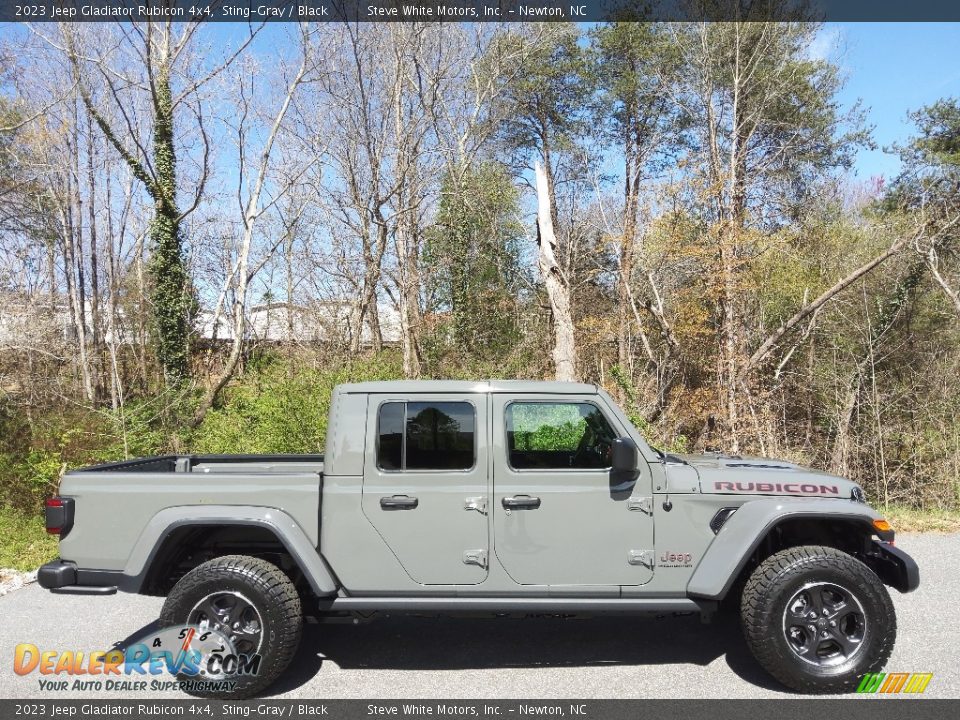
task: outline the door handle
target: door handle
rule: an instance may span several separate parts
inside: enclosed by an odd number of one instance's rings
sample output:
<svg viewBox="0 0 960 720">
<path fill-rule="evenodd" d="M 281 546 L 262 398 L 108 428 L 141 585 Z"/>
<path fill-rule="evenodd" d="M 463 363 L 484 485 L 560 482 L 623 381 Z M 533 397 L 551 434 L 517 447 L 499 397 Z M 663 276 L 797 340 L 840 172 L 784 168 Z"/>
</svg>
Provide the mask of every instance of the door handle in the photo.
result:
<svg viewBox="0 0 960 720">
<path fill-rule="evenodd" d="M 511 497 L 504 497 L 502 500 L 502 506 L 507 509 L 536 509 L 540 507 L 541 501 L 539 497 L 524 495 L 519 495 Z"/>
<path fill-rule="evenodd" d="M 415 509 L 418 505 L 418 498 L 405 495 L 395 495 L 393 496 L 381 497 L 380 502 L 381 509 L 392 510 L 396 510 Z"/>
</svg>

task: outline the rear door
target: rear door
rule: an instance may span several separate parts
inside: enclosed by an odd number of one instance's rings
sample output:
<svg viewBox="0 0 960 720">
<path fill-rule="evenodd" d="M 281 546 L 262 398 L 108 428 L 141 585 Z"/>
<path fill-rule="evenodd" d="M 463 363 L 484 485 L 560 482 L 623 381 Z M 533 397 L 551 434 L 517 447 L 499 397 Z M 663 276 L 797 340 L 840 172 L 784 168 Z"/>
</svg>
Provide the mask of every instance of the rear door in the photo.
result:
<svg viewBox="0 0 960 720">
<path fill-rule="evenodd" d="M 486 580 L 489 537 L 486 505 L 488 482 L 487 394 L 478 394 L 465 399 L 439 395 L 420 395 L 414 399 L 377 395 L 369 396 L 367 437 L 374 439 L 375 449 L 366 453 L 362 505 L 365 517 L 375 527 L 413 581 L 423 584 L 478 584 Z"/>
<path fill-rule="evenodd" d="M 518 584 L 559 586 L 625 586 L 645 584 L 653 575 L 653 534 L 651 476 L 646 463 L 640 462 L 640 475 L 630 482 L 614 482 L 609 469 L 612 439 L 628 434 L 598 395 L 544 397 L 491 395 L 494 443 L 494 501 L 491 507 L 494 527 L 494 551 L 499 562 Z"/>
</svg>

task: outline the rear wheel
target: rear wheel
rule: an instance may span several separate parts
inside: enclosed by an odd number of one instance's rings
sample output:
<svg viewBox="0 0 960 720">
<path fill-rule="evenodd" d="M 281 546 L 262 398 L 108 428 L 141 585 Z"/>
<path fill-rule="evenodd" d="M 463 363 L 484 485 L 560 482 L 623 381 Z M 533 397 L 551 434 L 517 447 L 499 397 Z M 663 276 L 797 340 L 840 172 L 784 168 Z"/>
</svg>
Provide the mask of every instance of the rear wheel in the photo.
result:
<svg viewBox="0 0 960 720">
<path fill-rule="evenodd" d="M 223 637 L 235 654 L 248 657 L 261 656 L 255 673 L 220 677 L 234 684 L 228 690 L 225 683 L 209 683 L 215 690 L 190 690 L 192 694 L 240 699 L 252 696 L 268 687 L 290 663 L 299 644 L 302 630 L 301 604 L 295 586 L 279 568 L 264 560 L 247 556 L 235 555 L 216 558 L 200 565 L 189 572 L 177 583 L 164 603 L 160 618 L 164 626 L 189 625 L 197 628 L 199 632 L 211 631 Z M 180 677 L 184 680 L 204 679 Z"/>
<path fill-rule="evenodd" d="M 819 693 L 854 691 L 864 674 L 882 669 L 892 651 L 896 635 L 896 620 L 893 606 L 886 588 L 869 568 L 851 556 L 830 547 L 805 546 L 782 550 L 761 563 L 748 580 L 741 599 L 741 616 L 748 645 L 759 663 L 784 685 L 800 691 Z"/>
</svg>

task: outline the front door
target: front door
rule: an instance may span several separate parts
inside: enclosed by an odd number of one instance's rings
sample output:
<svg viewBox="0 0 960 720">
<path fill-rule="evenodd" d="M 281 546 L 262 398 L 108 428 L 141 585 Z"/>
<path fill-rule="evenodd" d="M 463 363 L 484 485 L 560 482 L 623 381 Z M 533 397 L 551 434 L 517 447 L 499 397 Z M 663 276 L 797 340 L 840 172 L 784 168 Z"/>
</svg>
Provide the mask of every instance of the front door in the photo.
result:
<svg viewBox="0 0 960 720">
<path fill-rule="evenodd" d="M 479 584 L 487 577 L 489 539 L 486 503 L 488 491 L 487 395 L 481 393 L 466 400 L 427 395 L 399 400 L 386 395 L 369 396 L 367 438 L 374 438 L 376 447 L 366 453 L 362 503 L 364 515 L 382 537 L 410 577 L 421 584 Z"/>
<path fill-rule="evenodd" d="M 640 585 L 652 578 L 653 536 L 651 474 L 641 458 L 639 476 L 633 481 L 617 483 L 610 476 L 611 440 L 627 434 L 598 396 L 512 397 L 492 395 L 494 448 L 494 501 L 490 509 L 494 520 L 494 550 L 498 560 L 513 580 L 520 584 L 560 586 L 585 585 L 597 586 Z"/>
</svg>

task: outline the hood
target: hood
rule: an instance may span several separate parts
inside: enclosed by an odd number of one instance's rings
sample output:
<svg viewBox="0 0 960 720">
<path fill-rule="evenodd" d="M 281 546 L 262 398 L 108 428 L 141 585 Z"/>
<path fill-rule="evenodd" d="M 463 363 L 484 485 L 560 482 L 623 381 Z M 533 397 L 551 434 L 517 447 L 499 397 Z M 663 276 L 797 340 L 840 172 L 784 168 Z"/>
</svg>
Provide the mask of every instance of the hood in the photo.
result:
<svg viewBox="0 0 960 720">
<path fill-rule="evenodd" d="M 668 456 L 668 468 L 670 459 L 682 461 L 695 469 L 699 477 L 701 492 L 716 494 L 780 495 L 786 496 L 827 497 L 849 500 L 862 497 L 862 490 L 855 482 L 827 473 L 778 459 L 734 456 L 713 453 L 702 455 L 690 455 Z"/>
</svg>

